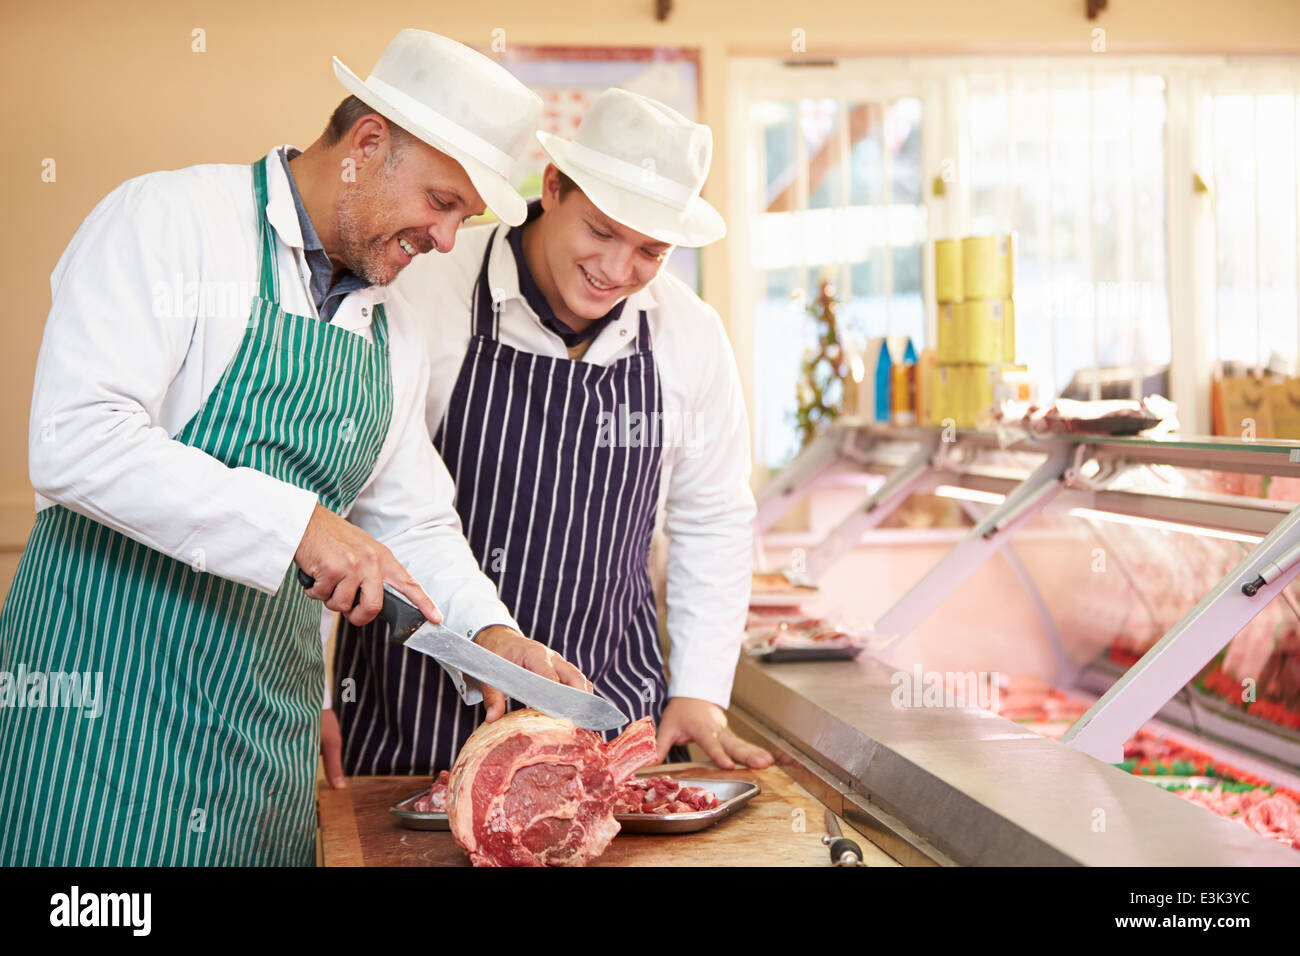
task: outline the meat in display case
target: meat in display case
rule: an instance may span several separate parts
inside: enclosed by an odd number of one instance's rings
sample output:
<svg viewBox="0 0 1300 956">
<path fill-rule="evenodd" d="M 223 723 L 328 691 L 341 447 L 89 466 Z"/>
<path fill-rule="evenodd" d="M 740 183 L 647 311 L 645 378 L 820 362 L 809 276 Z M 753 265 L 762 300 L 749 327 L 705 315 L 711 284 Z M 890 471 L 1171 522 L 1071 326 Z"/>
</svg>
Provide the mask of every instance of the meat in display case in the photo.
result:
<svg viewBox="0 0 1300 956">
<path fill-rule="evenodd" d="M 789 620 L 833 621 L 893 676 L 915 674 L 937 684 L 964 684 L 963 704 L 984 709 L 1169 792 L 1165 796 L 1211 811 L 1283 846 L 1300 851 L 1300 605 L 1292 583 L 1300 566 L 1300 448 L 1282 443 L 1060 435 L 1031 437 L 846 423 L 834 426 L 759 494 L 759 563 L 773 570 L 791 566 L 815 589 L 785 610 Z M 805 497 L 806 523 L 780 526 L 779 518 Z M 752 626 L 774 610 L 768 605 L 750 616 Z M 754 701 L 751 714 L 762 723 L 762 702 Z M 751 643 L 764 631 L 751 626 Z"/>
</svg>

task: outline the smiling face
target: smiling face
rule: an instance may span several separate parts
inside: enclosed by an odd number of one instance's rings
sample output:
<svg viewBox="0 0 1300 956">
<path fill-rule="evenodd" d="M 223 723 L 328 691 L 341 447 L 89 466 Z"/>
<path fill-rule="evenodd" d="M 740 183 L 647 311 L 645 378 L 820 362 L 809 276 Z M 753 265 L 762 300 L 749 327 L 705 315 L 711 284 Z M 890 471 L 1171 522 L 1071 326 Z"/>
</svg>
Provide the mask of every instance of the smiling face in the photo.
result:
<svg viewBox="0 0 1300 956">
<path fill-rule="evenodd" d="M 569 188 L 562 198 L 560 174 L 554 165 L 548 165 L 544 175 L 542 201 L 544 214 L 537 224 L 545 226 L 540 245 L 549 276 L 537 278 L 558 318 L 572 325 L 571 319 L 578 319 L 580 325 L 602 317 L 621 301 L 645 287 L 657 275 L 673 246 L 623 226 L 600 211 L 579 188 Z M 554 299 L 561 298 L 564 309 Z"/>
<path fill-rule="evenodd" d="M 459 225 L 484 211 L 484 203 L 462 166 L 450 157 L 372 114 L 358 121 L 347 137 L 347 159 L 354 161 L 355 182 L 345 182 L 335 207 L 337 259 L 372 285 L 388 285 L 415 256 L 431 251 L 448 252 L 453 248 Z"/>
</svg>

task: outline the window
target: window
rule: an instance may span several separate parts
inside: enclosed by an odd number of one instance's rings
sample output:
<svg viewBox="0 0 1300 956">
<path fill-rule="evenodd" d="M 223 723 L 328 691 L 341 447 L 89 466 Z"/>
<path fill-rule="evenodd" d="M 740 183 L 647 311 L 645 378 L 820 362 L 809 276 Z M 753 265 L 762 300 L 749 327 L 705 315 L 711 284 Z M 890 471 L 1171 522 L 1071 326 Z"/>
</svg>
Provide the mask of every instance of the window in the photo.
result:
<svg viewBox="0 0 1300 956">
<path fill-rule="evenodd" d="M 1185 431 L 1209 432 L 1209 372 L 1216 359 L 1292 370 L 1300 348 L 1300 61 L 1293 58 L 1127 57 L 1107 56 L 864 59 L 807 65 L 737 58 L 731 66 L 735 147 L 730 153 L 745 220 L 735 229 L 733 302 L 740 316 L 754 315 L 753 364 L 748 383 L 755 419 L 755 459 L 776 468 L 798 451 L 793 416 L 800 357 L 813 342 L 813 324 L 802 308 L 824 272 L 834 279 L 843 331 L 858 338 L 907 333 L 919 349 L 934 344 L 933 239 L 1017 232 L 1016 314 L 1017 360 L 1037 375 L 1049 400 L 1083 370 L 1127 368 L 1135 384 L 1166 367 Z"/>
<path fill-rule="evenodd" d="M 1297 184 L 1300 177 L 1300 73 L 1295 69 L 1234 67 L 1214 72 L 1205 77 L 1196 115 L 1206 143 L 1198 167 L 1212 206 L 1215 285 L 1212 307 L 1214 358 L 1252 368 L 1270 366 L 1292 374 L 1300 347 L 1300 191 Z"/>
<path fill-rule="evenodd" d="M 758 460 L 776 467 L 799 450 L 795 427 L 796 391 L 802 354 L 816 343 L 816 325 L 805 309 L 824 279 L 832 282 L 839 305 L 837 313 L 841 334 L 851 334 L 857 341 L 888 334 L 906 334 L 921 342 L 925 334 L 923 247 L 927 233 L 921 155 L 921 101 L 916 97 L 861 90 L 854 97 L 784 94 L 750 100 L 747 111 L 748 136 L 753 144 L 750 230 L 756 293 L 751 299 L 756 338 L 753 406 Z"/>
<path fill-rule="evenodd" d="M 1171 345 L 1165 257 L 1165 84 L 1162 76 L 1127 70 L 1044 69 L 1032 66 L 1004 72 L 973 72 L 965 78 L 967 105 L 963 132 L 968 139 L 969 235 L 1017 233 L 1016 267 L 1017 361 L 1046 377 L 1050 390 L 1060 392 L 1081 369 L 1125 367 L 1150 370 L 1170 363 Z"/>
</svg>

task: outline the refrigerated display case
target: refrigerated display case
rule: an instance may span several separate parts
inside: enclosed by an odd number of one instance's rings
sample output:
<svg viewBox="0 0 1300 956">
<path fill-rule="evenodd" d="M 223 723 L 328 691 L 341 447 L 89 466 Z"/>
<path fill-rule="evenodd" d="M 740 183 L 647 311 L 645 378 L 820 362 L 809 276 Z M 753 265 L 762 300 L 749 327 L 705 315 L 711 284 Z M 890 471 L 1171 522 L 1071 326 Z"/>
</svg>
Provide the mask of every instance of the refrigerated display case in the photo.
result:
<svg viewBox="0 0 1300 956">
<path fill-rule="evenodd" d="M 758 546 L 762 563 L 817 591 L 803 612 L 860 632 L 869 649 L 856 661 L 774 665 L 742 659 L 732 709 L 736 720 L 811 773 L 834 779 L 841 804 L 878 810 L 905 836 L 888 838 L 914 862 L 1300 863 L 1300 773 L 1300 615 L 1292 582 L 1300 568 L 1300 446 L 1274 442 L 1017 435 L 839 422 L 759 493 Z M 950 680 L 955 673 L 998 688 L 1011 702 L 1000 709 L 968 694 L 954 707 L 897 707 L 899 681 Z M 920 496 L 935 496 L 959 506 L 957 527 L 916 529 L 889 527 Z M 1145 823 L 1126 846 L 1077 819 L 1090 813 Z M 774 531 L 780 515 L 805 496 L 820 503 L 804 531 Z M 934 815 L 934 803 L 965 807 L 962 813 Z M 1095 807 L 1081 807 L 1078 794 L 1093 794 Z M 935 849 L 931 858 L 902 847 Z"/>
</svg>

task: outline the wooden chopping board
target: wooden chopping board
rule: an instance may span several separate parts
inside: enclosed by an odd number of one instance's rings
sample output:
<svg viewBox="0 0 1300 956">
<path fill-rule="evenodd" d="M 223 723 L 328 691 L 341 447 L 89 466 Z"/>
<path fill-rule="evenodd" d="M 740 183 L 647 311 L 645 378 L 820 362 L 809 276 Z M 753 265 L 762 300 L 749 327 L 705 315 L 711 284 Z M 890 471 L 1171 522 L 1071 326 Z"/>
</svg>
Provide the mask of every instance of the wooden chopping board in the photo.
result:
<svg viewBox="0 0 1300 956">
<path fill-rule="evenodd" d="M 829 866 L 829 853 L 820 840 L 825 831 L 824 806 L 777 767 L 726 771 L 707 766 L 678 764 L 670 768 L 674 775 L 713 779 L 739 779 L 757 782 L 762 791 L 734 816 L 706 830 L 691 834 L 659 835 L 620 833 L 593 866 Z M 427 779 L 407 776 L 349 777 L 349 788 L 337 792 L 324 785 L 318 792 L 324 866 L 469 866 L 469 860 L 447 832 L 407 830 L 388 811 L 394 803 L 420 790 Z M 862 846 L 867 865 L 897 866 L 893 860 L 841 820 L 844 833 Z"/>
</svg>

